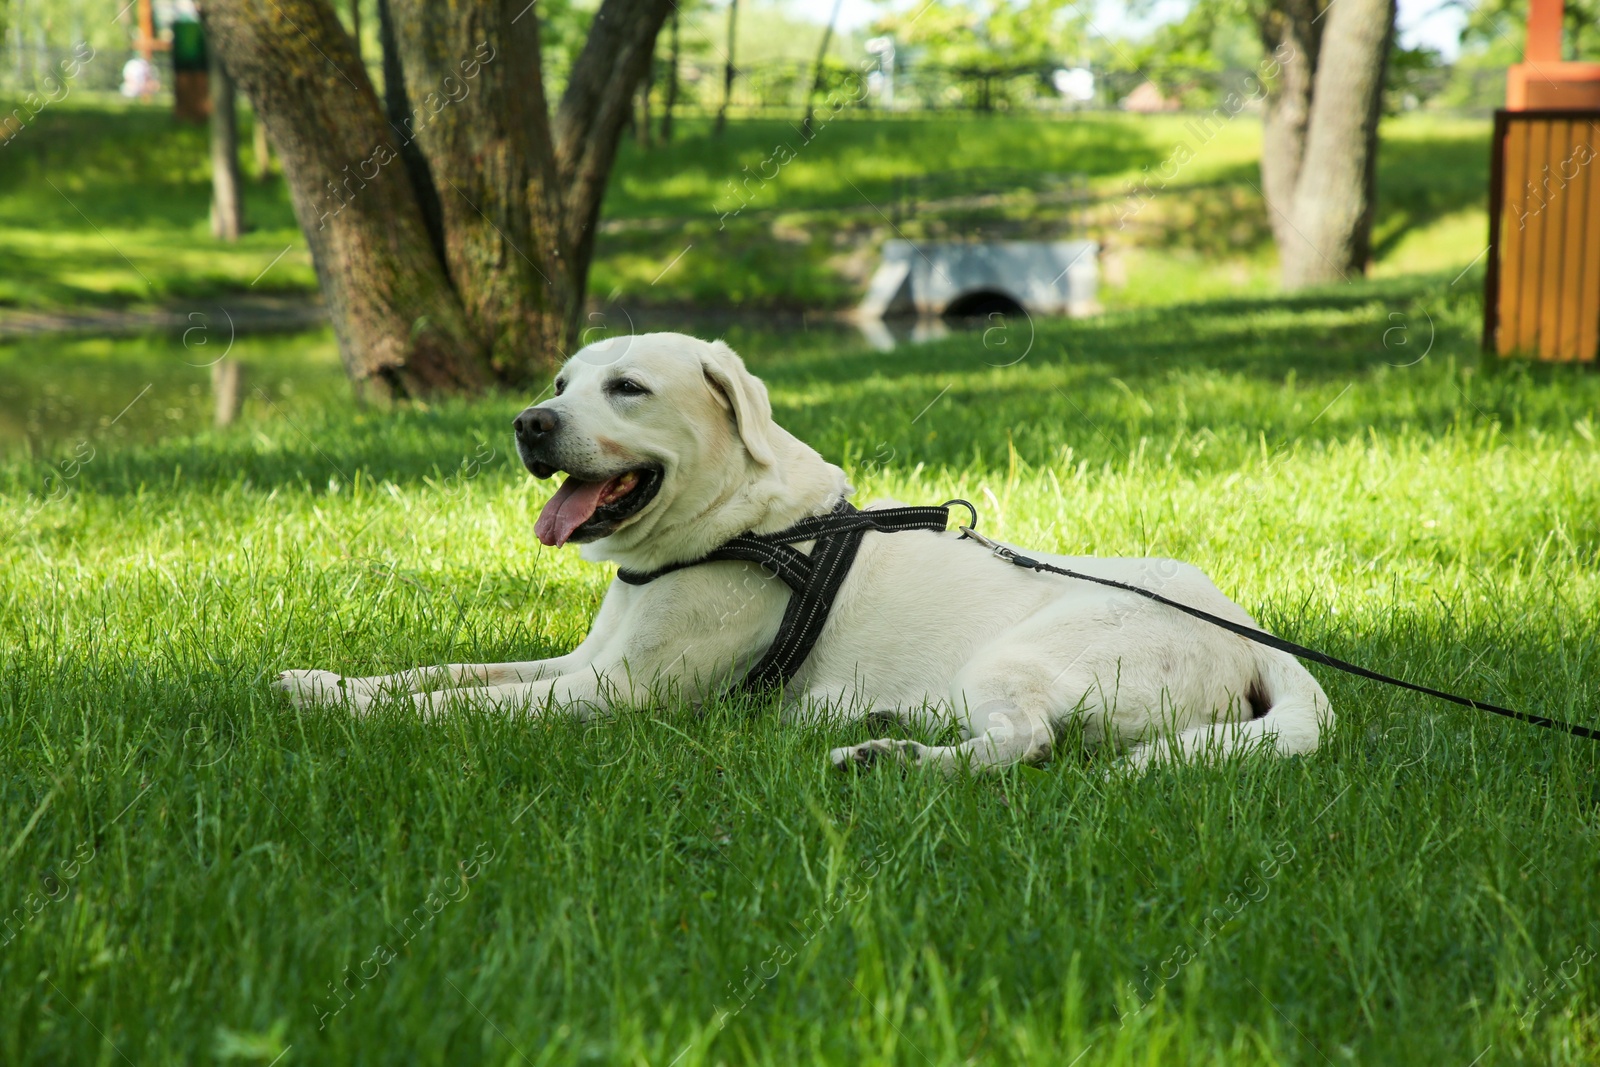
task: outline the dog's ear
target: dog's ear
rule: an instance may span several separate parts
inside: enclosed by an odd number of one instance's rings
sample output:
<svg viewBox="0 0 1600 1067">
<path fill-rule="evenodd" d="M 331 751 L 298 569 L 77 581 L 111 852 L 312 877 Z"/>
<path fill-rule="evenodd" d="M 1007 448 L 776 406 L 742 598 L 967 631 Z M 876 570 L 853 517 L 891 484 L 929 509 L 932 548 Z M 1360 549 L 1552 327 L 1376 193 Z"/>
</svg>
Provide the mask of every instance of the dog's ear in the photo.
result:
<svg viewBox="0 0 1600 1067">
<path fill-rule="evenodd" d="M 772 421 L 770 403 L 765 385 L 747 370 L 739 356 L 722 341 L 711 342 L 702 359 L 703 372 L 714 393 L 724 400 L 731 409 L 741 438 L 749 454 L 762 466 L 771 466 L 776 460 L 770 436 Z"/>
</svg>

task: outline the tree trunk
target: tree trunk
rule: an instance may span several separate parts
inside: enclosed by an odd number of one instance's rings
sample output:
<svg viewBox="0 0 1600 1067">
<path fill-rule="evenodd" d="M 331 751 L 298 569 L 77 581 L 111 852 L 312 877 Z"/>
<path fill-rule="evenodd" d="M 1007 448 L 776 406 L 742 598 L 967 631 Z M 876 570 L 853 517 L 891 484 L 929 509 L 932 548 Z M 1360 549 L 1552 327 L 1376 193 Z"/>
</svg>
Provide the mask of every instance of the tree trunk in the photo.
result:
<svg viewBox="0 0 1600 1067">
<path fill-rule="evenodd" d="M 1369 255 L 1374 206 L 1377 137 L 1385 70 L 1394 28 L 1395 0 L 1339 0 L 1327 9 L 1303 154 L 1295 187 L 1292 233 L 1281 249 L 1284 283 L 1289 288 L 1326 283 L 1364 272 Z"/>
<path fill-rule="evenodd" d="M 679 9 L 674 3 L 670 17 L 670 63 L 660 131 L 661 141 L 667 145 L 672 141 L 674 113 L 679 91 L 680 46 L 679 41 Z"/>
<path fill-rule="evenodd" d="M 426 0 L 388 0 L 403 106 L 391 99 L 388 114 L 402 145 L 414 145 L 424 165 L 413 171 L 413 184 L 436 190 L 441 255 L 474 333 L 488 354 L 496 378 L 520 384 L 560 359 L 567 302 L 583 296 L 563 274 L 551 139 L 540 68 L 517 58 L 540 55 L 539 22 L 534 16 L 515 20 L 527 0 L 496 0 L 458 9 Z"/>
<path fill-rule="evenodd" d="M 654 85 L 655 65 L 652 57 L 645 77 L 639 88 L 637 95 L 638 103 L 638 112 L 635 124 L 635 131 L 638 144 L 645 149 L 651 147 L 653 134 L 650 104 L 650 98 Z"/>
<path fill-rule="evenodd" d="M 384 107 L 386 120 L 391 130 L 396 132 L 400 158 L 411 180 L 425 224 L 437 254 L 442 262 L 444 255 L 444 240 L 439 199 L 430 167 L 408 126 L 415 124 L 405 85 L 405 79 L 388 0 L 376 0 L 379 19 L 380 57 L 385 87 Z"/>
<path fill-rule="evenodd" d="M 736 38 L 736 26 L 739 0 L 730 0 L 728 18 L 727 43 L 724 72 L 724 91 L 722 101 L 717 114 L 714 126 L 714 135 L 721 135 L 725 129 L 727 112 L 729 107 L 733 84 L 736 74 L 735 58 Z"/>
<path fill-rule="evenodd" d="M 495 381 L 520 385 L 559 360 L 576 339 L 600 206 L 632 95 L 647 66 L 671 0 L 603 0 L 554 117 L 544 99 L 538 12 L 523 0 L 475 0 L 446 6 L 419 0 L 379 0 L 386 93 L 382 104 L 328 0 L 210 0 L 218 48 L 265 123 L 276 149 L 329 306 L 350 377 L 401 396 L 480 389 Z"/>
<path fill-rule="evenodd" d="M 392 135 L 382 119 L 375 92 L 343 26 L 325 0 L 236 0 L 206 5 L 222 56 L 260 115 L 277 150 L 299 224 L 306 235 L 349 376 L 399 395 L 482 389 L 490 378 L 485 352 L 470 328 L 438 257 L 434 254 L 410 179 L 396 162 Z"/>
<path fill-rule="evenodd" d="M 214 237 L 231 242 L 237 241 L 243 229 L 242 183 L 238 157 L 237 106 L 233 81 L 212 49 L 209 66 L 209 77 L 211 102 L 210 129 L 210 156 L 212 176 L 211 230 Z"/>
<path fill-rule="evenodd" d="M 593 253 L 599 213 L 634 87 L 643 77 L 653 54 L 655 39 L 674 0 L 605 0 L 595 17 L 585 45 L 570 74 L 568 85 L 554 119 L 555 162 L 562 199 L 560 213 L 565 282 L 576 297 L 569 300 L 565 337 L 570 341 L 578 337 L 583 315 L 582 298 Z"/>
<path fill-rule="evenodd" d="M 243 389 L 243 368 L 237 359 L 224 357 L 211 365 L 211 380 L 214 404 L 214 425 L 220 428 L 231 426 L 242 409 Z"/>
<path fill-rule="evenodd" d="M 271 175 L 271 154 L 265 126 L 259 115 L 252 110 L 252 142 L 255 167 L 255 176 L 258 181 L 265 182 Z"/>
<path fill-rule="evenodd" d="M 835 0 L 820 44 L 815 63 L 813 77 L 806 99 L 806 109 L 801 128 L 801 139 L 808 142 L 812 135 L 815 97 L 820 93 L 824 85 L 825 63 L 827 53 L 842 4 L 842 0 Z"/>
<path fill-rule="evenodd" d="M 1320 45 L 1324 0 L 1281 0 L 1265 13 L 1260 25 L 1262 42 L 1269 56 L 1263 70 L 1271 83 L 1264 108 L 1261 169 L 1262 190 L 1266 200 L 1268 217 L 1276 245 L 1280 251 L 1288 247 L 1294 235 L 1292 224 L 1295 195 L 1311 108 L 1312 92 Z"/>
</svg>

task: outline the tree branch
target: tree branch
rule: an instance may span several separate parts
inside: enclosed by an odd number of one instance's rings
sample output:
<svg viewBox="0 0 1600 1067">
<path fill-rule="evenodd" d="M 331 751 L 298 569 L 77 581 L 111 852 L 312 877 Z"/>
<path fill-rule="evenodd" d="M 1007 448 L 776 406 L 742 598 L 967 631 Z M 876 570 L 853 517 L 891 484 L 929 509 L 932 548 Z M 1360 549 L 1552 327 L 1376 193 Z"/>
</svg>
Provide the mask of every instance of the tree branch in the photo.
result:
<svg viewBox="0 0 1600 1067">
<path fill-rule="evenodd" d="M 382 68 L 385 85 L 384 107 L 386 120 L 392 130 L 403 130 L 405 121 L 411 113 L 389 0 L 378 0 L 379 34 Z M 401 135 L 399 147 L 400 155 L 412 182 L 434 249 L 441 262 L 445 261 L 444 235 L 438 194 L 428 161 L 414 140 Z"/>
<path fill-rule="evenodd" d="M 648 69 L 657 36 L 674 0 L 604 0 L 594 19 L 584 47 L 574 66 L 555 121 L 555 157 L 564 194 L 565 244 L 586 271 L 597 216 L 634 91 Z"/>
</svg>

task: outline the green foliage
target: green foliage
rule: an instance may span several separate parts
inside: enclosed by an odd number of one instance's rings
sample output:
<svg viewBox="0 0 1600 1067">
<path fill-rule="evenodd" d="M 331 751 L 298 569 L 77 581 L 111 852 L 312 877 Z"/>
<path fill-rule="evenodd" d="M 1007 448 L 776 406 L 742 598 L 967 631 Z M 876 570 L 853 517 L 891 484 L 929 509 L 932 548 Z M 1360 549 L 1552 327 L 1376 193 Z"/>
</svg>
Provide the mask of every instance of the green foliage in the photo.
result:
<svg viewBox="0 0 1600 1067">
<path fill-rule="evenodd" d="M 935 0 L 884 16 L 874 25 L 877 32 L 893 34 L 908 61 L 954 67 L 1039 66 L 1062 63 L 1080 54 L 1085 44 L 1087 17 L 1069 0 L 1028 0 L 1012 3 L 990 0 Z"/>
<path fill-rule="evenodd" d="M 541 0 L 538 11 L 542 66 L 547 100 L 552 107 L 559 102 L 571 70 L 586 41 L 594 13 L 594 5 L 575 0 Z"/>
<path fill-rule="evenodd" d="M 1415 108 L 1425 103 L 1444 89 L 1449 73 L 1439 52 L 1425 47 L 1406 48 L 1397 41 L 1392 45 L 1385 75 L 1384 107 L 1386 115 Z"/>
<path fill-rule="evenodd" d="M 1089 19 L 1072 0 L 935 0 L 883 16 L 874 26 L 875 31 L 892 35 L 896 40 L 899 66 L 925 75 L 921 80 L 903 79 L 900 94 L 920 95 L 925 107 L 975 108 L 985 111 L 1001 109 L 1041 98 L 1054 102 L 1059 97 L 1048 79 L 1050 69 L 1089 61 L 1090 55 Z M 995 76 L 995 71 L 1017 71 L 1014 77 Z"/>
<path fill-rule="evenodd" d="M 531 520 L 548 491 L 505 455 L 513 396 L 387 412 L 351 406 L 326 334 L 264 339 L 239 354 L 265 395 L 226 433 L 165 417 L 205 375 L 176 339 L 7 344 L 0 379 L 57 360 L 71 407 L 115 409 L 156 383 L 115 425 L 87 422 L 88 463 L 72 443 L 0 466 L 0 849 L 1 1061 L 175 1063 L 867 1063 L 1588 1064 L 1596 1053 L 1596 920 L 1596 747 L 1321 671 L 1340 723 L 1316 756 L 1119 776 L 1071 745 L 1052 767 L 977 782 L 892 773 L 836 776 L 823 754 L 879 727 L 792 723 L 719 703 L 697 712 L 673 699 L 599 724 L 462 714 L 424 723 L 399 705 L 354 722 L 342 711 L 289 712 L 266 684 L 285 665 L 373 672 L 432 662 L 534 657 L 570 648 L 589 625 L 606 573 L 532 540 Z M 778 419 L 848 468 L 863 498 L 974 499 L 989 532 L 1044 549 L 1193 559 L 1276 631 L 1371 665 L 1560 717 L 1595 721 L 1600 586 L 1600 377 L 1569 367 L 1478 370 L 1476 276 L 1452 285 L 1453 272 L 1275 299 L 1232 299 L 977 335 L 876 355 L 824 333 L 728 333 L 770 385 Z"/>
<path fill-rule="evenodd" d="M 1190 5 L 1181 18 L 1159 24 L 1141 40 L 1128 42 L 1107 57 L 1115 68 L 1146 72 L 1166 93 L 1180 92 L 1195 70 L 1219 70 L 1231 65 L 1245 70 L 1259 66 L 1263 55 L 1259 27 L 1268 5 L 1260 0 L 1203 0 Z M 1148 14 L 1150 4 L 1134 5 L 1135 12 Z"/>
<path fill-rule="evenodd" d="M 135 7 L 100 3 L 95 0 L 18 0 L 0 6 L 0 63 L 12 65 L 18 44 L 30 49 L 41 43 L 58 50 L 69 49 L 80 42 L 86 42 L 96 50 L 112 53 L 101 60 L 119 69 L 127 55 L 130 38 L 137 26 Z"/>
<path fill-rule="evenodd" d="M 1521 62 L 1526 35 L 1528 0 L 1487 0 L 1467 7 L 1467 19 L 1462 35 L 1462 45 L 1470 52 L 1482 55 L 1487 62 L 1500 65 Z M 1596 61 L 1600 56 L 1600 0 L 1566 0 L 1564 7 L 1563 34 L 1563 58 L 1570 60 Z"/>
</svg>

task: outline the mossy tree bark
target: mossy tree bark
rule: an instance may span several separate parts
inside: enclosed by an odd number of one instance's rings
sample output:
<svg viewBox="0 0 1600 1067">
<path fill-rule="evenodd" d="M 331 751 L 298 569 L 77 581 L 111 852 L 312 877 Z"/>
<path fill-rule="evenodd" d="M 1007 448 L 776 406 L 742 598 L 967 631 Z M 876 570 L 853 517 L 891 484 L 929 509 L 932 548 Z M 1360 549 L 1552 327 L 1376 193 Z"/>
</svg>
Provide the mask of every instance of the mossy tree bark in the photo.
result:
<svg viewBox="0 0 1600 1067">
<path fill-rule="evenodd" d="M 308 241 L 350 377 L 399 397 L 480 390 L 494 383 L 524 384 L 559 361 L 578 335 L 598 213 L 634 88 L 644 73 L 671 0 L 603 0 L 559 106 L 552 113 L 542 87 L 538 9 L 522 0 L 470 0 L 446 5 L 419 0 L 380 0 L 379 11 L 387 99 L 381 102 L 329 0 L 210 0 L 205 7 L 217 48 L 268 129 Z"/>
</svg>

